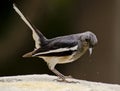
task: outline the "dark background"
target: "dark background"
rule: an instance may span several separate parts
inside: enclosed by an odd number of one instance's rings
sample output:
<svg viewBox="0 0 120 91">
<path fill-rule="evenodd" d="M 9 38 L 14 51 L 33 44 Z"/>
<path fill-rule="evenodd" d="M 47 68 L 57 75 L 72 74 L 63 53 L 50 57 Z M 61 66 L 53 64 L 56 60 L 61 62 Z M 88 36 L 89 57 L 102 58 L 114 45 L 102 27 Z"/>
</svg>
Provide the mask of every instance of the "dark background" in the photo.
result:
<svg viewBox="0 0 120 91">
<path fill-rule="evenodd" d="M 66 75 L 71 75 L 76 78 L 85 80 L 103 82 L 120 84 L 120 1 L 118 0 L 16 0 L 14 1 L 19 8 L 32 22 L 47 38 L 52 38 L 58 36 L 76 33 L 84 32 L 89 30 L 95 33 L 98 38 L 98 43 L 96 47 L 94 48 L 93 55 L 91 56 L 90 57 L 88 52 L 78 60 L 72 63 L 60 65 L 57 65 L 56 68 L 61 72 Z M 48 68 L 46 64 L 42 59 L 34 58 L 22 58 L 22 55 L 28 52 L 33 50 L 34 46 L 34 42 L 31 36 L 31 31 L 15 12 L 12 7 L 12 3 L 8 0 L 9 1 L 5 0 L 2 2 L 1 0 L 0 7 L 0 76 L 25 75 L 24 74 L 53 74 Z"/>
</svg>

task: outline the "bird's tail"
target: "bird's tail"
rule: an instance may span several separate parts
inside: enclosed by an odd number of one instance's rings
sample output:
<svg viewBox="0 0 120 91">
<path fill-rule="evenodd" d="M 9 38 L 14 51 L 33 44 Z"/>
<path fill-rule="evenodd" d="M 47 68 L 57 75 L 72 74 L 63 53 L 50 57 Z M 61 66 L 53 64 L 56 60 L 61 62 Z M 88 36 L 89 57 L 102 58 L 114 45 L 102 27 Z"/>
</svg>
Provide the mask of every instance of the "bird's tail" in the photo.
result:
<svg viewBox="0 0 120 91">
<path fill-rule="evenodd" d="M 32 31 L 32 36 L 35 42 L 35 45 L 36 49 L 40 48 L 41 47 L 41 43 L 42 44 L 48 39 L 34 26 L 30 21 L 30 20 L 25 17 L 15 4 L 13 2 L 13 7 L 16 12 L 26 24 Z"/>
</svg>

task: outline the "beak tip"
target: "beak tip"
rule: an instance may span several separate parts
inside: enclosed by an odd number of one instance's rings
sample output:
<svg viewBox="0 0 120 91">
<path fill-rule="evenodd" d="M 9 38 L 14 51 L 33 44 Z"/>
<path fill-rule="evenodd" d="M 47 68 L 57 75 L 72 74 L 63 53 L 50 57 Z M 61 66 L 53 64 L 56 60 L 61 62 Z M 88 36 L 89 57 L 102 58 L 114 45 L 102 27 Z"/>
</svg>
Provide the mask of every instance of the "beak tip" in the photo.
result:
<svg viewBox="0 0 120 91">
<path fill-rule="evenodd" d="M 89 52 L 91 56 L 92 54 L 92 48 L 89 48 Z"/>
</svg>

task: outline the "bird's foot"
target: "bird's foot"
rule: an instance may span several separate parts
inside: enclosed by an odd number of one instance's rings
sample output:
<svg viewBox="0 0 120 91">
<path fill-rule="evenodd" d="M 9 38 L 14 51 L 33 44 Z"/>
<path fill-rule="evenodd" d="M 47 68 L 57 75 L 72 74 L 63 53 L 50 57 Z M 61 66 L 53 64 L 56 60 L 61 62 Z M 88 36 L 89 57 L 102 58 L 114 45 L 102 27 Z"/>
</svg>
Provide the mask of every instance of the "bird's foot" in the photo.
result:
<svg viewBox="0 0 120 91">
<path fill-rule="evenodd" d="M 62 77 L 58 77 L 58 79 L 54 79 L 59 82 L 60 82 L 73 83 L 80 83 L 77 81 L 70 81 L 65 79 L 70 78 L 72 78 L 72 76 L 63 76 L 65 77 L 60 78 Z"/>
<path fill-rule="evenodd" d="M 66 76 L 64 77 L 66 78 L 74 78 L 70 75 Z"/>
<path fill-rule="evenodd" d="M 54 79 L 59 82 L 71 83 L 79 83 L 81 82 L 75 81 L 71 81 L 64 79 Z"/>
<path fill-rule="evenodd" d="M 62 77 L 58 76 L 59 79 L 68 79 L 66 78 L 70 79 L 68 78 L 74 78 L 70 75 L 66 76 L 64 76 Z"/>
</svg>

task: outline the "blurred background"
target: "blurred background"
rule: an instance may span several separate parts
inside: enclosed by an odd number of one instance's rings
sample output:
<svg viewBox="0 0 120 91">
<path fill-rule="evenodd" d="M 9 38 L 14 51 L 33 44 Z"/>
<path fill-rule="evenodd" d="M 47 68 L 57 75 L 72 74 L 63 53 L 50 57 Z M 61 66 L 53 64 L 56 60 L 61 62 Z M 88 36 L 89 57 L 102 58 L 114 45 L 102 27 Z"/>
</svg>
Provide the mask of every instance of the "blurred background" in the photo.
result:
<svg viewBox="0 0 120 91">
<path fill-rule="evenodd" d="M 98 43 L 96 47 L 94 48 L 93 55 L 91 56 L 90 57 L 88 52 L 78 60 L 72 63 L 60 65 L 57 65 L 56 68 L 65 75 L 71 75 L 75 78 L 91 81 L 104 82 L 111 83 L 120 84 L 120 0 L 14 0 L 14 1 L 19 9 L 23 12 L 25 16 L 29 18 L 32 22 L 47 38 L 51 38 L 70 34 L 83 32 L 87 31 L 91 31 L 95 33 L 98 38 Z M 1 0 L 0 7 L 0 76 L 26 75 L 31 74 L 49 74 L 54 75 L 48 68 L 46 64 L 42 59 L 34 58 L 22 58 L 22 55 L 34 49 L 34 42 L 31 35 L 31 31 L 15 12 L 12 7 L 12 3 L 8 0 L 4 0 L 3 3 Z"/>
</svg>

